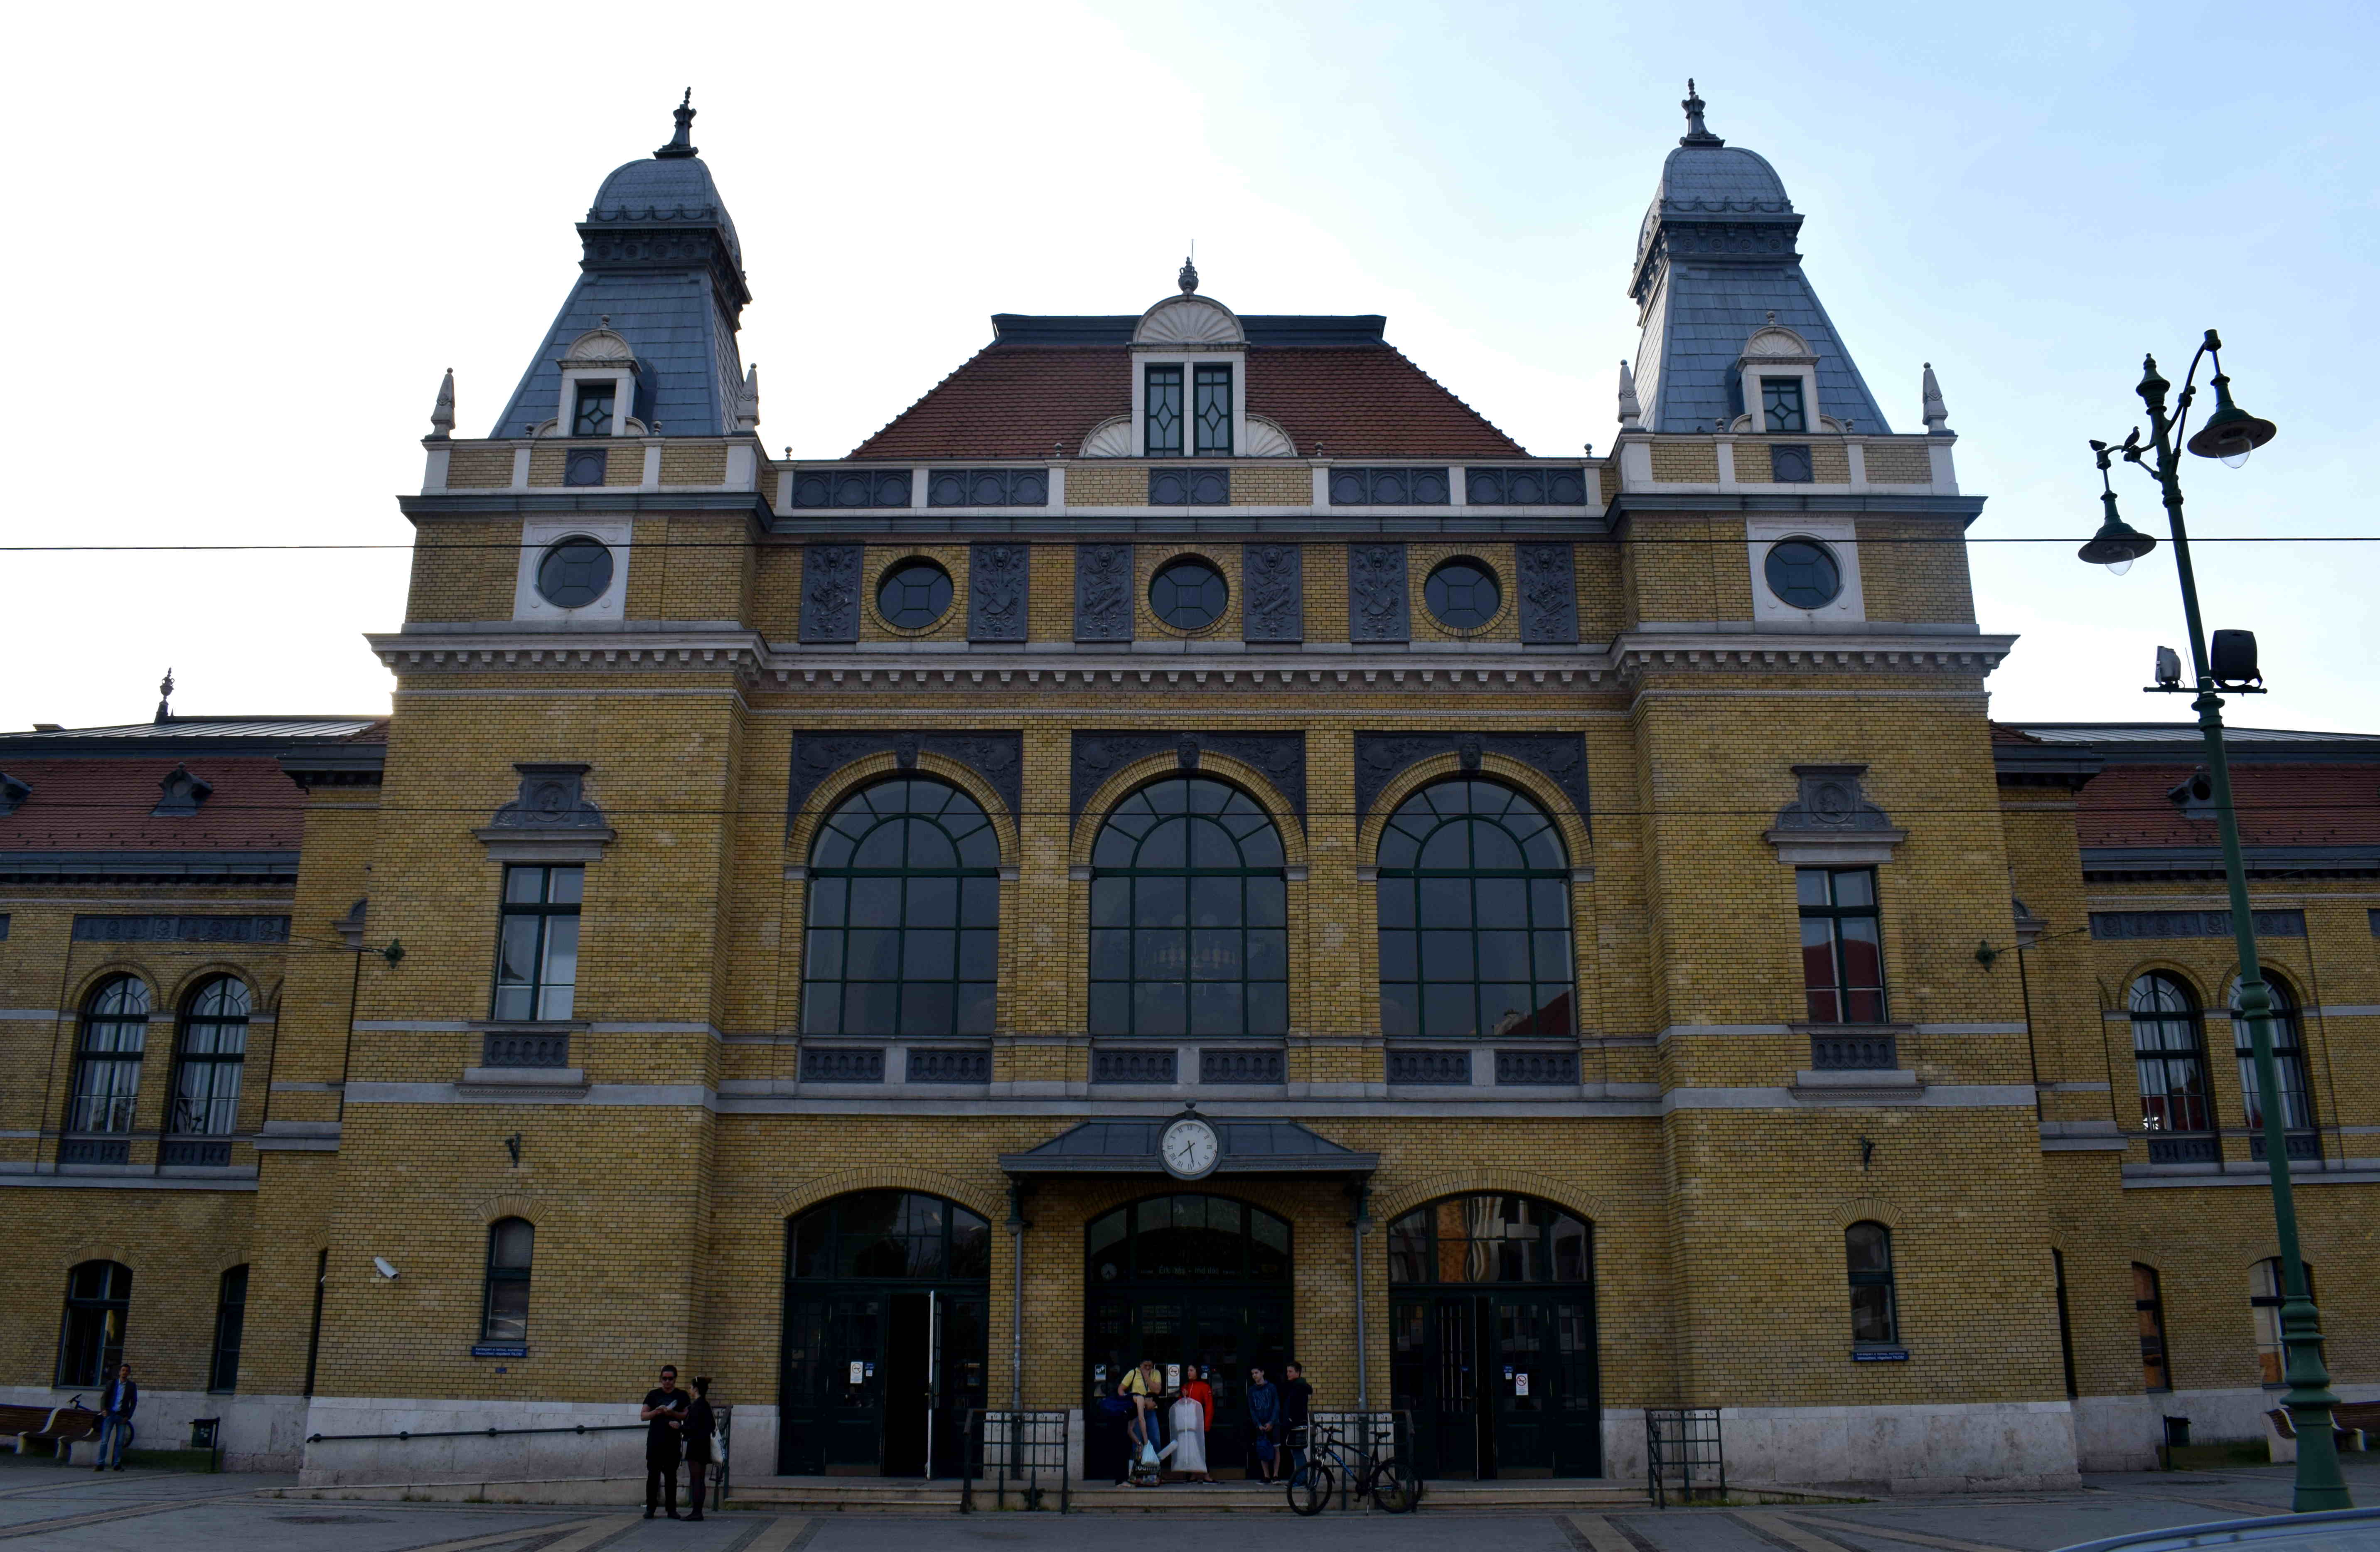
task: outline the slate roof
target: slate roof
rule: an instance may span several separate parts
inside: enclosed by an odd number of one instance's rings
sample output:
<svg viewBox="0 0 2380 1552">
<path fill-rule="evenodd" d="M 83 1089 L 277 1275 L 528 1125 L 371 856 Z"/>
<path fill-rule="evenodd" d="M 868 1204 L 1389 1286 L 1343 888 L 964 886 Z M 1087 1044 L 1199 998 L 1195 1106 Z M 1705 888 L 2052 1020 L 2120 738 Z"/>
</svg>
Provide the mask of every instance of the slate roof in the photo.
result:
<svg viewBox="0 0 2380 1552">
<path fill-rule="evenodd" d="M 1649 297 L 1633 371 L 1647 428 L 1658 432 L 1706 431 L 1745 411 L 1734 369 L 1748 338 L 1774 314 L 1776 321 L 1803 336 L 1817 358 L 1818 411 L 1863 432 L 1889 432 L 1888 424 L 1803 273 L 1793 241 L 1802 224 L 1773 165 L 1755 152 L 1718 144 L 1682 144 L 1670 153 L 1642 225 L 1630 295 L 1643 303 Z M 1742 239 L 1749 234 L 1782 238 L 1769 253 Z"/>
<path fill-rule="evenodd" d="M 736 338 L 742 298 L 724 298 L 703 260 L 690 257 L 682 266 L 651 262 L 620 267 L 584 267 L 490 436 L 495 438 L 526 436 L 558 412 L 562 362 L 572 341 L 608 321 L 636 352 L 640 373 L 632 416 L 672 435 L 722 435 L 735 430 L 735 405 L 744 376 Z M 707 166 L 696 156 L 649 158 L 624 164 L 605 178 L 580 230 L 590 236 L 629 235 L 638 227 L 662 234 L 715 231 L 740 274 L 740 239 Z"/>
<path fill-rule="evenodd" d="M 2195 722 L 2028 722 L 1995 725 L 1996 735 L 2004 731 L 2020 735 L 2025 741 L 2048 745 L 2086 746 L 2111 761 L 2147 759 L 2198 763 L 2202 734 Z M 2380 760 L 2380 734 L 2354 734 L 2227 726 L 2225 730 L 2227 752 L 2265 760 Z"/>
<path fill-rule="evenodd" d="M 1252 315 L 1239 320 L 1247 334 L 1245 410 L 1281 424 L 1302 455 L 1320 452 L 1333 458 L 1526 457 L 1525 450 L 1384 340 L 1382 316 Z M 856 459 L 1043 458 L 1059 450 L 1070 457 L 1100 421 L 1130 412 L 1133 366 L 1127 345 L 1137 318 L 1102 315 L 1038 317 L 995 314 L 995 340 L 850 454 Z"/>
<path fill-rule="evenodd" d="M 1378 1166 L 1378 1155 L 1349 1150 L 1291 1121 L 1202 1117 L 1217 1133 L 1220 1148 L 1214 1173 L 1368 1173 Z M 1157 1146 L 1163 1132 L 1177 1117 L 1087 1121 L 1025 1153 L 1000 1156 L 1001 1168 L 1011 1173 L 1163 1173 Z"/>
</svg>

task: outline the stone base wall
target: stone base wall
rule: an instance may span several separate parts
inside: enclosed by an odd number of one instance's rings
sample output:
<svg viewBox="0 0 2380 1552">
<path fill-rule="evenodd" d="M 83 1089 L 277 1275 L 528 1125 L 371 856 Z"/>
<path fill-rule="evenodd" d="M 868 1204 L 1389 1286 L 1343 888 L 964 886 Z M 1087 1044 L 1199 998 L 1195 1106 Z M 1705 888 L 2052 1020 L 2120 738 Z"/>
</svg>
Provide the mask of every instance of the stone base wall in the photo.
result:
<svg viewBox="0 0 2380 1552">
<path fill-rule="evenodd" d="M 1722 1439 L 1730 1486 L 1877 1483 L 1897 1493 L 2016 1490 L 2074 1485 L 2078 1478 L 2075 1421 L 2070 1402 L 2062 1401 L 1872 1407 L 1722 1408 Z M 1640 1473 L 1644 1450 L 1640 1424 L 1634 1451 Z"/>
<path fill-rule="evenodd" d="M 224 1468 L 235 1471 L 287 1471 L 297 1469 L 306 1406 L 303 1397 L 246 1396 L 194 1390 L 152 1389 L 143 1387 L 135 1416 L 135 1449 L 182 1449 L 189 1447 L 192 1421 L 207 1417 L 219 1418 Z M 86 1406 L 97 1407 L 100 1388 L 61 1388 L 28 1386 L 0 1386 L 0 1403 L 49 1408 L 67 1404 L 79 1393 Z"/>
<path fill-rule="evenodd" d="M 2218 1389 L 2189 1389 L 2159 1394 L 2083 1397 L 2074 1402 L 2078 1453 L 2084 1471 L 2125 1471 L 2155 1469 L 2167 1415 L 2189 1418 L 2192 1444 L 2263 1440 L 2273 1437 L 2264 1413 L 2281 1404 L 2282 1391 L 2252 1387 Z M 2331 1388 L 2342 1401 L 2380 1401 L 2380 1385 L 2341 1384 Z"/>
<path fill-rule="evenodd" d="M 335 1397 L 316 1397 L 307 1413 L 300 1485 L 318 1486 L 385 1484 L 534 1483 L 643 1478 L 645 1434 L 638 1424 L 636 1404 Z M 591 1431 L 486 1435 L 484 1429 L 574 1429 L 583 1425 Z M 312 1438 L 314 1435 L 381 1437 Z"/>
</svg>

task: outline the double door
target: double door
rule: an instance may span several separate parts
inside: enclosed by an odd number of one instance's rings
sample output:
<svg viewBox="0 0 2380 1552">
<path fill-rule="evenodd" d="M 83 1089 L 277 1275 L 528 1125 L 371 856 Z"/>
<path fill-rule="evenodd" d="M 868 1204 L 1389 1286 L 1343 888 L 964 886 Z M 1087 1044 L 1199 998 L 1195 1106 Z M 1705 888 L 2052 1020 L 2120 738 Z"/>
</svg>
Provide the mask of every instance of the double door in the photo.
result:
<svg viewBox="0 0 2380 1552">
<path fill-rule="evenodd" d="M 987 1296 L 981 1288 L 896 1288 L 829 1285 L 787 1298 L 781 1393 L 779 1472 L 790 1474 L 955 1476 L 961 1470 L 966 1412 L 984 1403 Z"/>
<path fill-rule="evenodd" d="M 1424 1477 L 1472 1478 L 1582 1477 L 1600 1474 L 1600 1418 L 1591 1300 L 1585 1289 L 1559 1293 L 1514 1290 L 1397 1295 L 1391 1308 L 1395 1405 L 1411 1414 L 1417 1469 Z"/>
<path fill-rule="evenodd" d="M 1159 1291 L 1100 1292 L 1090 1300 L 1086 1360 L 1087 1417 L 1100 1420 L 1086 1432 L 1085 1471 L 1087 1480 L 1117 1480 L 1124 1472 L 1129 1446 L 1123 1424 L 1107 1418 L 1099 1404 L 1143 1357 L 1152 1358 L 1168 1376 L 1175 1365 L 1198 1364 L 1214 1391 L 1214 1418 L 1206 1441 L 1210 1469 L 1220 1477 L 1252 1471 L 1254 1435 L 1247 1419 L 1248 1370 L 1258 1365 L 1277 1386 L 1290 1353 L 1290 1299 L 1287 1291 L 1213 1293 L 1189 1287 Z"/>
</svg>

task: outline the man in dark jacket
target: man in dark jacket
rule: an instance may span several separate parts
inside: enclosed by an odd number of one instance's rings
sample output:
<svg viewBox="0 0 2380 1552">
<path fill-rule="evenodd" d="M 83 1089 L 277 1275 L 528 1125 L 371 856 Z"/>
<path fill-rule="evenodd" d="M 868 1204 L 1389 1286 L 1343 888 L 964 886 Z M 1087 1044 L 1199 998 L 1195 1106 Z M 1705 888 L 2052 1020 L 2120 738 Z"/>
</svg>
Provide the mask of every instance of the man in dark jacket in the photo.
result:
<svg viewBox="0 0 2380 1552">
<path fill-rule="evenodd" d="M 133 1430 L 131 1421 L 139 1401 L 139 1388 L 132 1378 L 128 1364 L 122 1364 L 102 1394 L 103 1418 L 94 1471 L 105 1470 L 113 1454 L 115 1470 L 123 1470 L 122 1454 Z"/>
<path fill-rule="evenodd" d="M 698 1376 L 692 1382 L 693 1397 L 683 1429 L 691 1505 L 689 1522 L 702 1522 L 707 1472 L 712 1461 L 712 1446 L 717 1419 L 707 1398 L 710 1377 Z"/>
<path fill-rule="evenodd" d="M 680 1519 L 676 1505 L 676 1470 L 680 1461 L 683 1432 L 687 1413 L 688 1395 L 676 1388 L 676 1371 L 674 1365 L 665 1365 L 660 1370 L 659 1386 L 645 1396 L 638 1418 L 649 1425 L 646 1450 L 647 1478 L 646 1518 L 651 1518 L 665 1498 L 668 1519 Z"/>
<path fill-rule="evenodd" d="M 1302 1364 L 1291 1359 L 1283 1366 L 1284 1378 L 1278 1388 L 1280 1391 L 1284 1440 L 1288 1448 L 1288 1459 L 1283 1464 L 1284 1474 L 1293 1479 L 1303 1465 L 1306 1449 L 1313 1387 L 1303 1376 Z"/>
</svg>

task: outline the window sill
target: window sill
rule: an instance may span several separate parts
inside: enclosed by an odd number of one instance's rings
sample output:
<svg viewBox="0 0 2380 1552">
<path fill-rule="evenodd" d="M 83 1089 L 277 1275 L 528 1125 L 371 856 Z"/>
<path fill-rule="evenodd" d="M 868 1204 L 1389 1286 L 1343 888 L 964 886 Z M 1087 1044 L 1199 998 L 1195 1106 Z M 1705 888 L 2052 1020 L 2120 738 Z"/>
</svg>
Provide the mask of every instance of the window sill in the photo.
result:
<svg viewBox="0 0 2380 1552">
<path fill-rule="evenodd" d="M 1912 1101 L 1921 1097 L 1925 1087 L 1914 1072 L 1904 1069 L 1830 1069 L 1797 1071 L 1788 1090 L 1800 1099 L 1856 1099 L 1869 1102 Z"/>
<path fill-rule="evenodd" d="M 1857 1344 L 1851 1352 L 1850 1356 L 1854 1363 L 1899 1363 L 1911 1361 L 1912 1355 L 1907 1348 L 1895 1344 Z"/>
</svg>

